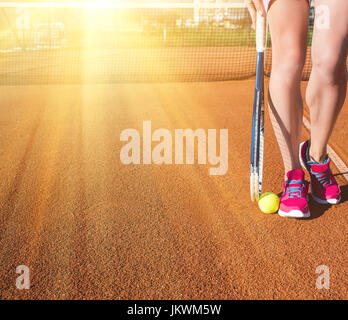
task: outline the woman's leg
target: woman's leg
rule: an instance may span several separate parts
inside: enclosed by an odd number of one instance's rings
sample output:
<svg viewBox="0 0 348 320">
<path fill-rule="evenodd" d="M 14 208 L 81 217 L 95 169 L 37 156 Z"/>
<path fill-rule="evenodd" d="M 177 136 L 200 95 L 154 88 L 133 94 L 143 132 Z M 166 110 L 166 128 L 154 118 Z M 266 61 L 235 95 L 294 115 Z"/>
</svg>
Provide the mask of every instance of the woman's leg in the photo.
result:
<svg viewBox="0 0 348 320">
<path fill-rule="evenodd" d="M 309 7 L 307 0 L 276 0 L 271 3 L 268 15 L 272 41 L 272 71 L 269 89 L 269 103 L 271 118 L 273 126 L 284 162 L 285 172 L 300 168 L 298 153 L 302 123 L 303 107 L 300 86 L 301 77 L 306 55 L 308 27 Z"/>
<path fill-rule="evenodd" d="M 344 103 L 347 87 L 346 66 L 348 47 L 348 0 L 315 0 L 316 12 L 321 14 L 315 24 L 312 48 L 313 70 L 309 81 L 306 96 L 306 100 L 310 109 L 311 123 L 311 134 L 310 155 L 316 162 L 320 162 L 324 161 L 327 155 L 327 144 L 337 118 L 340 111 Z"/>
</svg>

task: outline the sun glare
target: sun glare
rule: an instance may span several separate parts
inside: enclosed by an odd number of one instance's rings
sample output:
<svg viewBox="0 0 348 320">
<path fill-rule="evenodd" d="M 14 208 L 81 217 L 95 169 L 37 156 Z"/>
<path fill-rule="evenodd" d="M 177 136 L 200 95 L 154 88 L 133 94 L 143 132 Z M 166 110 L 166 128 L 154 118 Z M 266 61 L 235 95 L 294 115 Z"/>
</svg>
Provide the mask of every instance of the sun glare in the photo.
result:
<svg viewBox="0 0 348 320">
<path fill-rule="evenodd" d="M 95 8 L 105 8 L 109 6 L 112 4 L 119 3 L 119 1 L 109 0 L 97 1 L 99 0 L 89 0 L 85 2 L 87 3 L 91 6 Z M 124 1 L 120 1 L 123 2 L 124 4 Z"/>
</svg>

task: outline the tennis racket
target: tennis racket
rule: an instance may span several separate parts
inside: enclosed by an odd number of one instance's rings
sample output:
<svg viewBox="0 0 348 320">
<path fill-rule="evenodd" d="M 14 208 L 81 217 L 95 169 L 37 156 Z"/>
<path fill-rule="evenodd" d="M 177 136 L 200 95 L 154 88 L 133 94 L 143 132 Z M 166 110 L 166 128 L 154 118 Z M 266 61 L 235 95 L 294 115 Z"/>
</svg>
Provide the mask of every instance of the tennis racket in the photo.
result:
<svg viewBox="0 0 348 320">
<path fill-rule="evenodd" d="M 262 17 L 260 13 L 257 13 L 256 30 L 257 67 L 256 74 L 256 79 L 254 101 L 253 109 L 252 128 L 251 155 L 250 184 L 251 201 L 257 201 L 262 193 L 263 168 L 264 146 L 264 54 L 266 46 L 266 18 Z"/>
</svg>

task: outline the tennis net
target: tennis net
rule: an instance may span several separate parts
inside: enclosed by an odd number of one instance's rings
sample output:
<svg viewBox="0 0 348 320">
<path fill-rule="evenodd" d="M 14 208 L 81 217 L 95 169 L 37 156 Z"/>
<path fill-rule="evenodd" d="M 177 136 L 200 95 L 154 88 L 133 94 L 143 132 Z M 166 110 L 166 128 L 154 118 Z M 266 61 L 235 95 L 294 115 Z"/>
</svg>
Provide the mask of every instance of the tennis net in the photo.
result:
<svg viewBox="0 0 348 320">
<path fill-rule="evenodd" d="M 56 83 L 103 83 L 126 82 L 167 81 L 216 81 L 242 79 L 254 76 L 256 68 L 255 33 L 251 26 L 251 20 L 244 4 L 228 3 L 199 3 L 137 2 L 119 2 L 83 2 L 26 2 L 0 2 L 0 85 L 6 85 Z M 266 56 L 266 73 L 270 73 L 271 59 L 271 44 L 269 40 Z M 303 77 L 307 79 L 311 68 L 309 53 Z"/>
</svg>

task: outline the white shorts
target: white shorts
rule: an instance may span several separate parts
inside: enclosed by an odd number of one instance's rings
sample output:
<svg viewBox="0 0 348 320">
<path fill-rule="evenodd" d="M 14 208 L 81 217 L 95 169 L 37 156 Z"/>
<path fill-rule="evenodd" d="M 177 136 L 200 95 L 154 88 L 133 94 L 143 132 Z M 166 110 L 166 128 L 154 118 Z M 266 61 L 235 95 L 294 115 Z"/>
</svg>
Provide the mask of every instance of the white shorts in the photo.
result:
<svg viewBox="0 0 348 320">
<path fill-rule="evenodd" d="M 271 1 L 272 0 L 263 0 L 265 9 L 266 9 L 266 13 L 269 9 L 269 5 Z M 311 0 L 308 0 L 309 6 L 311 4 Z"/>
</svg>

